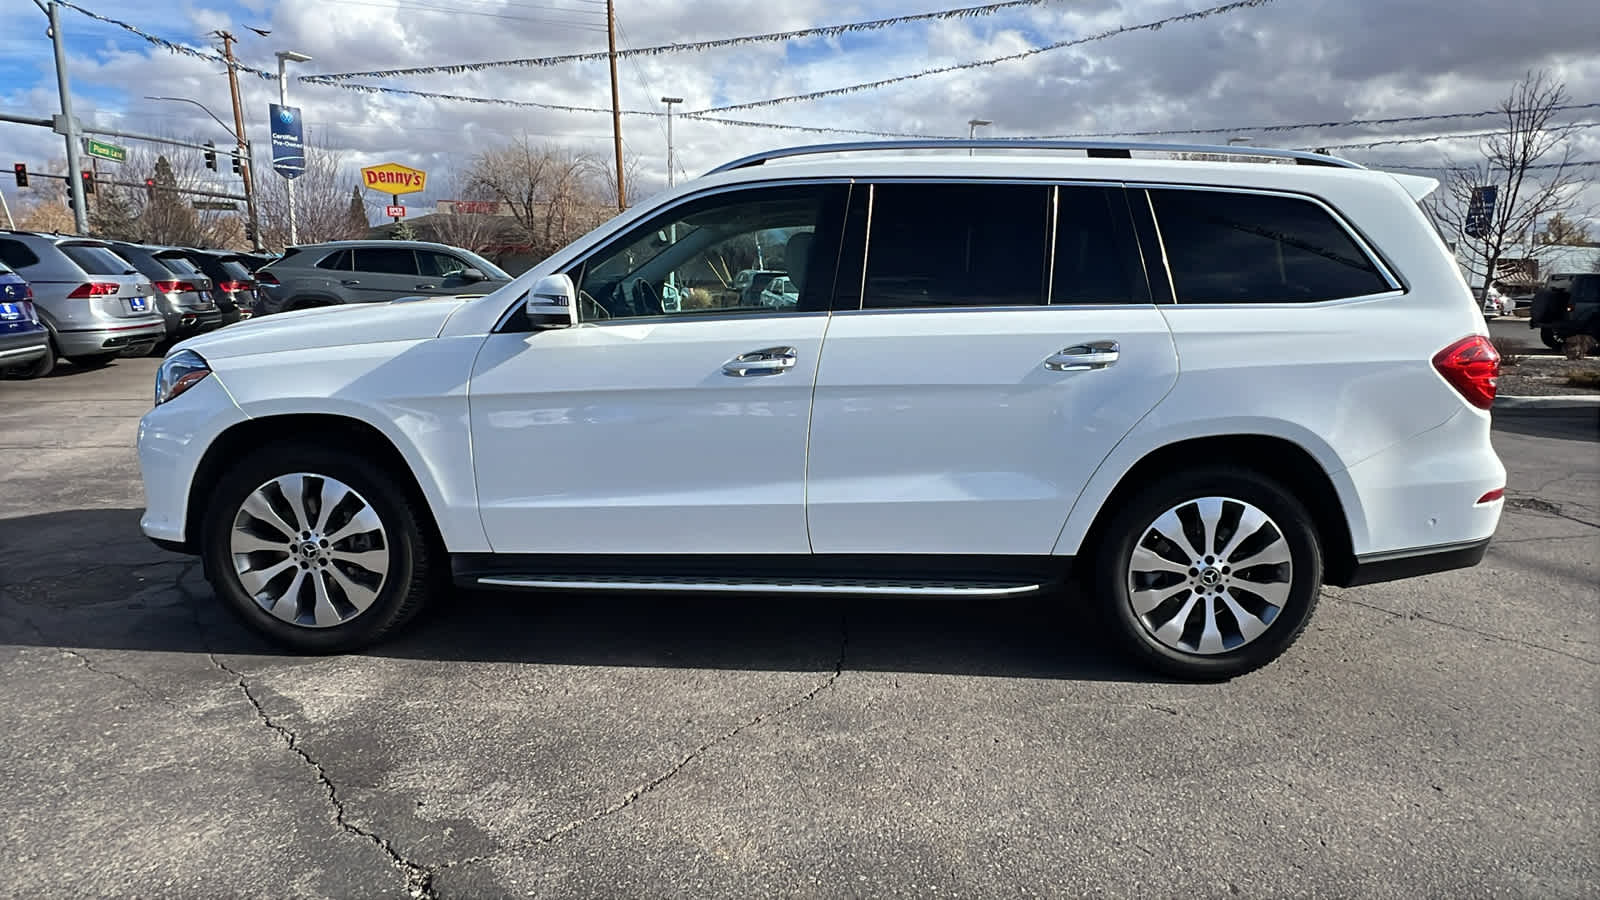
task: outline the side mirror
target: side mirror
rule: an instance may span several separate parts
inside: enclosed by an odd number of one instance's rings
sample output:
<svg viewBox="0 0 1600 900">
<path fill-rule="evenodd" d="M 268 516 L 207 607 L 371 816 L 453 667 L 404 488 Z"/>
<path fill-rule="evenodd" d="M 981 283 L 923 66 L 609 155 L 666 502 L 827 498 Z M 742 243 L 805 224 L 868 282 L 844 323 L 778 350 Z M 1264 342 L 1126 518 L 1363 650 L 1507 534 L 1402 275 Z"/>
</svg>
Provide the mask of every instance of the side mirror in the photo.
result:
<svg viewBox="0 0 1600 900">
<path fill-rule="evenodd" d="M 475 267 L 468 267 L 463 269 L 458 273 L 458 277 L 464 282 L 472 283 L 486 280 L 487 276 L 479 269 Z"/>
<path fill-rule="evenodd" d="M 576 289 L 570 277 L 564 274 L 555 274 L 539 279 L 525 301 L 525 311 L 532 327 L 535 331 L 571 327 L 577 323 Z"/>
</svg>

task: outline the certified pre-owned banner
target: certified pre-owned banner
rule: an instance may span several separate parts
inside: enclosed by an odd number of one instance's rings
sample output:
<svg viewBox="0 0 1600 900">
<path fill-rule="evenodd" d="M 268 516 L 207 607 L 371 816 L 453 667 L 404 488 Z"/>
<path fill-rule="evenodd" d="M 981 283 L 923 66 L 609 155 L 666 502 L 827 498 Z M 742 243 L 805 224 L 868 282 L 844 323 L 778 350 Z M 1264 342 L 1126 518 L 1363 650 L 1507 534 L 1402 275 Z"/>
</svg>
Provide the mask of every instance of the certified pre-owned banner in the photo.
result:
<svg viewBox="0 0 1600 900">
<path fill-rule="evenodd" d="M 270 104 L 272 157 L 274 170 L 284 177 L 292 179 L 304 173 L 305 166 L 305 156 L 301 113 L 299 108 Z"/>
</svg>

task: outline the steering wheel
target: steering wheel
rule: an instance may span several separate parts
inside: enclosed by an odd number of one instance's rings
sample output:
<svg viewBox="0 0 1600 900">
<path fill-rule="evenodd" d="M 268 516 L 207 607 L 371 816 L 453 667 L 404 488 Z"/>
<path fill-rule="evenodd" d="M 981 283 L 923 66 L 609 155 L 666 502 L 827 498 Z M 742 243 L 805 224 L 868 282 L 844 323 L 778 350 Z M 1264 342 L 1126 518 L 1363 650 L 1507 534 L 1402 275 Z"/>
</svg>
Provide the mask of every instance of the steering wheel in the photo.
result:
<svg viewBox="0 0 1600 900">
<path fill-rule="evenodd" d="M 637 314 L 642 315 L 664 315 L 664 308 L 659 294 L 655 287 L 643 277 L 639 277 L 632 280 L 626 287 L 626 294 Z"/>
</svg>

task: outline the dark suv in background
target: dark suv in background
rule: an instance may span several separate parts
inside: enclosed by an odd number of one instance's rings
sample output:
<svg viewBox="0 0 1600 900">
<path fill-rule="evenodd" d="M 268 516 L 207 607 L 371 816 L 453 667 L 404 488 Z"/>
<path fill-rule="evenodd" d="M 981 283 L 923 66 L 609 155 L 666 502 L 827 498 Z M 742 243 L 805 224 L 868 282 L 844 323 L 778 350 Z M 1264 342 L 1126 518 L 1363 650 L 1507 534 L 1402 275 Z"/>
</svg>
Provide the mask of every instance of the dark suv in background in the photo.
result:
<svg viewBox="0 0 1600 900">
<path fill-rule="evenodd" d="M 258 313 L 266 314 L 310 307 L 352 303 L 385 302 L 404 297 L 486 293 L 512 281 L 512 277 L 489 261 L 465 249 L 435 243 L 415 241 L 371 240 L 331 242 L 287 248 L 283 257 L 256 272 L 260 287 Z"/>
<path fill-rule="evenodd" d="M 1539 330 L 1542 342 L 1551 349 L 1561 349 L 1569 336 L 1588 335 L 1600 341 L 1600 273 L 1581 273 L 1577 274 L 1553 274 L 1535 295 L 1528 327 Z"/>
<path fill-rule="evenodd" d="M 166 321 L 167 341 L 157 345 L 156 352 L 160 352 L 165 346 L 189 336 L 218 328 L 222 323 L 222 315 L 213 296 L 213 280 L 197 270 L 177 249 L 116 241 L 109 241 L 110 249 L 154 283 L 156 307 Z"/>
<path fill-rule="evenodd" d="M 254 315 L 257 283 L 251 269 L 251 261 L 241 254 L 231 251 L 184 248 L 180 251 L 198 270 L 213 281 L 215 299 L 222 313 L 222 324 L 226 325 Z"/>
</svg>

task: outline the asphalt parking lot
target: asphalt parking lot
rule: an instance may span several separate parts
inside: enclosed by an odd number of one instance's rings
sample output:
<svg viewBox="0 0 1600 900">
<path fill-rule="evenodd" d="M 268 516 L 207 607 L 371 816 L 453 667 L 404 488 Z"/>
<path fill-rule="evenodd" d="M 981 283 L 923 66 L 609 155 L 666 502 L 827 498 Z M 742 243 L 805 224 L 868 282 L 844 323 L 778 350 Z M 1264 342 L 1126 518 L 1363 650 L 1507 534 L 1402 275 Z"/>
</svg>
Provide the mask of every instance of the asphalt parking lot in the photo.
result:
<svg viewBox="0 0 1600 900">
<path fill-rule="evenodd" d="M 1496 417 L 1496 445 L 1511 471 L 1507 515 L 1482 567 L 1412 581 L 1326 593 L 1314 624 L 1285 658 L 1255 674 L 1219 685 L 1166 684 L 1124 664 L 1060 597 L 1002 604 L 458 595 L 394 642 L 363 656 L 296 659 L 262 645 L 219 610 L 192 559 L 157 551 L 136 530 L 143 502 L 133 447 L 138 417 L 149 407 L 155 360 L 126 360 L 92 373 L 64 365 L 44 381 L 0 383 L 0 894 L 27 896 L 1016 896 L 1594 897 L 1600 890 L 1600 460 L 1595 410 L 1521 410 Z"/>
</svg>

